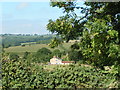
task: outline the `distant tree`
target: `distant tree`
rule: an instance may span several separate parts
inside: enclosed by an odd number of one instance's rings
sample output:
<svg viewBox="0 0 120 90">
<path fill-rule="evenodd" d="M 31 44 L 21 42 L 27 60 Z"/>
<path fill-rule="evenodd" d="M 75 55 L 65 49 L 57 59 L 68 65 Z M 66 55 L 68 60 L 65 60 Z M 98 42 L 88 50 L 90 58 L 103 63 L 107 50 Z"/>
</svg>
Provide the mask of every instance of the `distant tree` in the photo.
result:
<svg viewBox="0 0 120 90">
<path fill-rule="evenodd" d="M 49 62 L 52 57 L 52 53 L 49 49 L 45 48 L 42 48 L 40 49 L 33 55 L 32 60 L 34 62 L 39 62 L 37 63 L 44 62 Z"/>
<path fill-rule="evenodd" d="M 5 48 L 12 46 L 16 46 L 21 45 L 21 43 L 35 42 L 41 41 L 41 43 L 46 43 L 44 44 L 51 42 L 48 40 L 51 40 L 53 36 L 51 35 L 46 36 L 48 37 L 44 37 L 44 34 L 43 36 L 39 35 L 33 35 L 19 34 L 3 34 L 2 36 L 1 34 L 2 40 L 2 44 L 3 44 Z M 1 42 L 0 41 L 0 43 L 1 43 Z M 24 45 L 23 44 L 23 46 L 24 46 Z"/>
<path fill-rule="evenodd" d="M 25 47 L 25 44 L 20 45 L 23 47 Z"/>
<path fill-rule="evenodd" d="M 50 50 L 44 47 L 44 48 L 39 49 L 37 52 L 37 54 L 43 54 L 48 55 L 52 53 Z"/>
<path fill-rule="evenodd" d="M 56 49 L 51 53 L 55 56 L 61 57 L 61 53 L 62 54 L 60 50 L 58 49 Z"/>
</svg>

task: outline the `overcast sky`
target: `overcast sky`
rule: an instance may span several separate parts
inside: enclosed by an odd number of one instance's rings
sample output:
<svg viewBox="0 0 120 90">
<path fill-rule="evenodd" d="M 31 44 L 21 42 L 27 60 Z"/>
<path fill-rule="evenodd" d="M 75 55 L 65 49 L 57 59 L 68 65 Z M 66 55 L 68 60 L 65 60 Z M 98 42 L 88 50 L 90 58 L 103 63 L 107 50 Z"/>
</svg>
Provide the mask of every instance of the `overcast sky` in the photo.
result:
<svg viewBox="0 0 120 90">
<path fill-rule="evenodd" d="M 49 4 L 49 2 L 4 2 L 0 3 L 0 17 L 3 17 L 1 18 L 2 20 L 2 24 L 0 21 L 0 30 L 2 26 L 2 32 L 0 32 L 1 33 L 7 33 L 16 34 L 14 33 L 21 34 L 48 34 L 50 33 L 46 30 L 46 26 L 47 24 L 49 19 L 53 19 L 54 20 L 63 15 L 63 13 L 62 9 L 60 9 L 56 7 L 51 7 Z M 81 2 L 81 6 L 83 3 L 84 2 Z"/>
</svg>

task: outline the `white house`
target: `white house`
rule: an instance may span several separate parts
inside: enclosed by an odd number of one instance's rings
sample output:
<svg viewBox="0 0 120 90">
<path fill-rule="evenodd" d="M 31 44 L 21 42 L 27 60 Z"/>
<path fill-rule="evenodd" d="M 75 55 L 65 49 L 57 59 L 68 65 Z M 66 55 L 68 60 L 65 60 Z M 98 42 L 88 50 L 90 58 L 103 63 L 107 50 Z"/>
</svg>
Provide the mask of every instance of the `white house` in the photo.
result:
<svg viewBox="0 0 120 90">
<path fill-rule="evenodd" d="M 55 56 L 54 55 L 52 59 L 50 59 L 50 63 L 53 64 L 61 64 L 62 62 L 63 61 Z"/>
<path fill-rule="evenodd" d="M 52 59 L 50 59 L 50 64 L 55 64 L 68 65 L 74 63 L 74 61 L 62 61 L 62 59 L 58 58 L 55 56 L 54 55 Z"/>
</svg>

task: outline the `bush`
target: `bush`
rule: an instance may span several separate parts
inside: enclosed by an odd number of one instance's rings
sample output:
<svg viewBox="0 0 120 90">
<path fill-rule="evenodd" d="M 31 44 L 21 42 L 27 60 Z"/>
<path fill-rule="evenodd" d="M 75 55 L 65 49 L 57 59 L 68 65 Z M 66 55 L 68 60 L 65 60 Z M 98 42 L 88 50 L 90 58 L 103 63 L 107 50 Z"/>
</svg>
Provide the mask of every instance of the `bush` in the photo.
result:
<svg viewBox="0 0 120 90">
<path fill-rule="evenodd" d="M 20 45 L 23 47 L 25 47 L 25 44 Z"/>
<path fill-rule="evenodd" d="M 17 54 L 13 53 L 11 53 L 9 57 L 11 61 L 12 60 L 16 60 L 15 61 L 19 59 L 19 56 Z"/>
<path fill-rule="evenodd" d="M 49 49 L 45 48 L 42 48 L 40 49 L 33 55 L 32 60 L 34 62 L 38 62 L 38 63 L 42 62 L 46 62 L 50 61 L 50 60 L 52 57 L 52 53 Z"/>
<path fill-rule="evenodd" d="M 95 67 L 88 67 L 90 68 L 83 66 L 75 65 L 71 65 L 66 67 L 60 66 L 56 68 L 52 71 L 45 70 L 44 68 L 37 68 L 33 66 L 25 66 L 27 65 L 23 62 L 19 60 L 20 61 L 15 61 L 14 64 L 12 60 L 10 61 L 9 61 L 2 63 L 2 87 L 7 89 L 8 88 L 29 88 L 38 89 L 42 88 L 47 89 L 64 88 L 100 88 L 118 88 L 118 83 L 119 83 L 116 77 L 117 74 L 118 76 L 118 72 L 115 68 L 113 72 L 109 71 L 102 70 L 94 68 Z"/>
<path fill-rule="evenodd" d="M 74 61 L 78 61 L 82 60 L 82 56 L 81 51 L 77 51 L 73 50 L 69 52 L 68 55 L 69 60 Z"/>
<path fill-rule="evenodd" d="M 27 52 L 27 50 L 24 54 L 23 58 L 26 59 L 27 59 L 27 58 L 30 53 L 31 52 Z"/>
<path fill-rule="evenodd" d="M 61 51 L 58 49 L 56 49 L 52 52 L 53 56 L 56 56 L 61 57 Z"/>
<path fill-rule="evenodd" d="M 43 54 L 48 55 L 52 53 L 49 49 L 45 48 L 42 48 L 38 50 L 37 53 L 38 54 Z"/>
</svg>

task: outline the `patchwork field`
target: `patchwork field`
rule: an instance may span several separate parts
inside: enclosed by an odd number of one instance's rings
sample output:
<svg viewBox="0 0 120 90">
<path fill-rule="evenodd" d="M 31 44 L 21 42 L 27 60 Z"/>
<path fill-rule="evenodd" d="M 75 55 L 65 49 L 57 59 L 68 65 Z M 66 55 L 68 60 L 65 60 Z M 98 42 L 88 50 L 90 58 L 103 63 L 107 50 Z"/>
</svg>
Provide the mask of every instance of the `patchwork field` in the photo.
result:
<svg viewBox="0 0 120 90">
<path fill-rule="evenodd" d="M 35 52 L 40 49 L 44 47 L 50 49 L 52 51 L 56 49 L 60 49 L 61 51 L 66 50 L 68 50 L 73 43 L 64 43 L 64 44 L 57 47 L 53 49 L 51 48 L 46 44 L 39 44 L 27 45 L 23 47 L 24 46 L 16 46 L 3 49 L 6 51 L 4 52 L 18 53 L 23 53 L 27 51 L 28 52 Z"/>
</svg>

